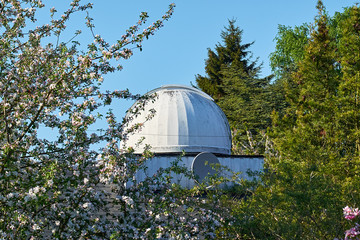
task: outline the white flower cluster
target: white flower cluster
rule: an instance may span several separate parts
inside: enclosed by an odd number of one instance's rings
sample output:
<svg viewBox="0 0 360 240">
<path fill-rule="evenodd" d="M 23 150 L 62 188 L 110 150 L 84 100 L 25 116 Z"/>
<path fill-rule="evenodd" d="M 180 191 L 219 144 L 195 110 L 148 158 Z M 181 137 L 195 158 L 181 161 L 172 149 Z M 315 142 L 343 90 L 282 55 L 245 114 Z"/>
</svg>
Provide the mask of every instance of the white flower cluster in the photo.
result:
<svg viewBox="0 0 360 240">
<path fill-rule="evenodd" d="M 36 186 L 36 187 L 29 189 L 28 193 L 25 195 L 24 200 L 25 202 L 36 199 L 38 195 L 43 194 L 41 193 L 45 193 L 46 189 L 44 187 Z"/>
</svg>

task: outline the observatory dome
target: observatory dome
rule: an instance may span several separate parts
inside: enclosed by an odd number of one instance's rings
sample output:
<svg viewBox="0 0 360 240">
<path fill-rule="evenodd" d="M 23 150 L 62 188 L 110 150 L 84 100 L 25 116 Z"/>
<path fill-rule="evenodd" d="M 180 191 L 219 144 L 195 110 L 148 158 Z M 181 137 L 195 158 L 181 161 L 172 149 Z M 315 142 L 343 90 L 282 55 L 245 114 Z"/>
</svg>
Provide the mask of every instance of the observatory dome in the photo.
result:
<svg viewBox="0 0 360 240">
<path fill-rule="evenodd" d="M 199 90 L 191 87 L 176 85 L 166 85 L 149 92 L 145 95 L 154 97 L 144 105 L 146 106 L 136 114 L 135 108 L 142 102 L 138 101 L 128 110 L 126 117 L 128 120 L 127 130 L 136 125 L 141 127 L 134 132 L 127 135 L 126 139 L 120 144 L 124 147 L 133 147 L 136 153 L 141 153 L 146 145 L 150 145 L 153 153 L 178 153 L 184 151 L 187 153 L 194 153 L 207 152 L 223 154 L 231 154 L 231 134 L 228 121 L 225 115 L 210 96 Z M 152 117 L 149 117 L 153 111 Z"/>
</svg>

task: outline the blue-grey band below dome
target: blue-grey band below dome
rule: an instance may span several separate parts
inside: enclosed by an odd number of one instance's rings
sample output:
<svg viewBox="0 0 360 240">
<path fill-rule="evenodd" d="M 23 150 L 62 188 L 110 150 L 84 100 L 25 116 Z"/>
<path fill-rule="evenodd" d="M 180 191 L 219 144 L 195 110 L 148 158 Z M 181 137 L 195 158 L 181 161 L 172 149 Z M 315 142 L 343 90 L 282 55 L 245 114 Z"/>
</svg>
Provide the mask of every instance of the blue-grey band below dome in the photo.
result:
<svg viewBox="0 0 360 240">
<path fill-rule="evenodd" d="M 210 152 L 216 154 L 221 154 L 230 155 L 232 151 L 228 148 L 223 148 L 208 146 L 197 146 L 191 145 L 193 146 L 181 145 L 176 145 L 170 146 L 172 145 L 168 146 L 152 146 L 150 150 L 151 151 L 157 153 L 173 153 L 177 152 L 180 153 L 184 151 L 185 152 L 191 153 Z M 139 154 L 142 152 L 137 149 L 134 153 Z"/>
</svg>

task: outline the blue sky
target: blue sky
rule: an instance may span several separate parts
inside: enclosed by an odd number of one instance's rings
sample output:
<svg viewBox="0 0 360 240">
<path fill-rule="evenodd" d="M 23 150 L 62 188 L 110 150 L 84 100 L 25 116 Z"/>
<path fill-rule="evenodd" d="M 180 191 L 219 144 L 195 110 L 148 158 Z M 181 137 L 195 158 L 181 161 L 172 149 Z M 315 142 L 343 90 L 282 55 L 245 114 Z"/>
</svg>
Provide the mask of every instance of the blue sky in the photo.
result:
<svg viewBox="0 0 360 240">
<path fill-rule="evenodd" d="M 167 11 L 167 7 L 172 1 L 176 4 L 174 15 L 156 34 L 144 42 L 142 52 L 136 51 L 132 58 L 123 62 L 124 69 L 120 72 L 108 75 L 104 79 L 104 89 L 124 89 L 128 88 L 131 92 L 143 94 L 162 85 L 171 84 L 179 84 L 190 85 L 190 82 L 195 82 L 195 74 L 204 74 L 205 61 L 208 48 L 214 48 L 215 44 L 221 41 L 220 34 L 230 19 L 235 18 L 239 27 L 243 30 L 243 43 L 255 41 L 250 49 L 255 57 L 259 57 L 259 61 L 263 63 L 262 74 L 267 75 L 271 73 L 269 65 L 269 54 L 274 51 L 275 45 L 274 39 L 279 24 L 290 26 L 300 25 L 306 22 L 312 22 L 317 12 L 315 7 L 317 0 L 235 0 L 178 0 L 174 1 L 163 0 L 135 0 L 131 1 L 110 0 L 94 1 L 94 7 L 89 13 L 95 20 L 95 33 L 100 35 L 110 42 L 113 42 L 123 34 L 126 29 L 137 21 L 140 12 L 145 11 L 150 15 L 149 23 L 145 26 L 160 18 Z M 353 5 L 357 1 L 351 0 L 323 0 L 327 10 L 332 16 L 336 10 L 341 12 L 344 7 Z M 73 24 L 70 28 L 84 29 L 83 39 L 90 41 L 83 23 L 84 15 L 74 19 Z M 124 113 L 132 102 L 115 104 L 119 114 Z M 65 1 L 55 3 L 64 6 Z M 51 1 L 47 6 L 51 8 Z"/>
</svg>

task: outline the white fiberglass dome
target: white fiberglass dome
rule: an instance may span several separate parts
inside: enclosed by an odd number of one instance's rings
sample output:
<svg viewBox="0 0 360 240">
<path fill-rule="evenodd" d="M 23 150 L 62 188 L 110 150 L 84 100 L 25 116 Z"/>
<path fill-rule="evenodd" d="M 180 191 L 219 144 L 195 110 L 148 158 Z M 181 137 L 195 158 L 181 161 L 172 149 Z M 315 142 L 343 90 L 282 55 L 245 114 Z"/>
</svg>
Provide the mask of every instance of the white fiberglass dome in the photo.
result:
<svg viewBox="0 0 360 240">
<path fill-rule="evenodd" d="M 228 121 L 225 115 L 222 111 L 215 103 L 211 97 L 201 91 L 191 87 L 175 85 L 168 85 L 156 89 L 145 94 L 149 96 L 154 96 L 154 99 L 147 102 L 144 109 L 138 114 L 132 113 L 139 102 L 135 103 L 128 111 L 127 118 L 130 119 L 126 131 L 137 124 L 141 127 L 134 132 L 128 135 L 126 141 L 121 143 L 122 147 L 133 147 L 136 153 L 141 153 L 146 145 L 150 145 L 153 153 L 178 153 L 184 151 L 187 153 L 194 153 L 207 152 L 223 154 L 231 154 L 231 134 Z M 152 110 L 155 111 L 154 115 L 149 119 Z"/>
</svg>

